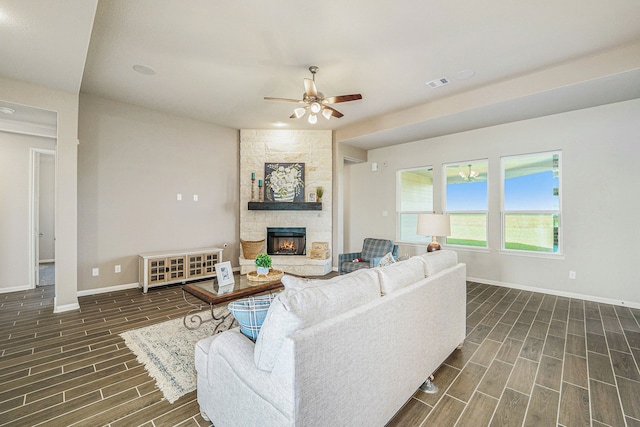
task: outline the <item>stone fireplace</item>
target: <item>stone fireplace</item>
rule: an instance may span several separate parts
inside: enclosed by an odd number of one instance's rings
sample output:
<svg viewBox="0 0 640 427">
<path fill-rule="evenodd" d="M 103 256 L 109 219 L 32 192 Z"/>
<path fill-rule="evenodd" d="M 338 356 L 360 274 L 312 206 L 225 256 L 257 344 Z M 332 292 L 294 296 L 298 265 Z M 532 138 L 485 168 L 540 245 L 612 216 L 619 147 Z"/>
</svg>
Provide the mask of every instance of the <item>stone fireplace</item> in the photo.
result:
<svg viewBox="0 0 640 427">
<path fill-rule="evenodd" d="M 307 234 L 303 243 L 296 243 L 296 254 L 285 253 L 272 255 L 274 268 L 282 270 L 288 273 L 303 275 L 324 275 L 331 271 L 332 259 L 322 260 L 311 259 L 309 255 L 312 242 L 326 242 L 332 245 L 332 133 L 328 130 L 240 130 L 240 239 L 251 241 L 267 239 L 267 228 L 303 228 Z M 304 201 L 310 201 L 309 193 L 315 194 L 315 189 L 319 186 L 325 188 L 321 210 L 296 210 L 284 208 L 264 210 L 249 210 L 248 204 L 251 200 L 251 175 L 255 173 L 254 202 L 258 199 L 258 180 L 264 181 L 265 163 L 305 163 L 305 176 Z M 246 260 L 241 252 L 240 263 L 241 275 L 255 270 L 254 260 Z"/>
</svg>

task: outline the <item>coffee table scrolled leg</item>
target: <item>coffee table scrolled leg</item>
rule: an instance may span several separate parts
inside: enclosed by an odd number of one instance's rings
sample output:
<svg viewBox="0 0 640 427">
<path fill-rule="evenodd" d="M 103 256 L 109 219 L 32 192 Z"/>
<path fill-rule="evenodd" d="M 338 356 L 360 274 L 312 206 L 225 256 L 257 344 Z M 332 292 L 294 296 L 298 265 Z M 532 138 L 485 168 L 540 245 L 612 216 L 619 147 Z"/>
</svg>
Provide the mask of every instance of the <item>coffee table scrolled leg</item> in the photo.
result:
<svg viewBox="0 0 640 427">
<path fill-rule="evenodd" d="M 190 315 L 191 311 L 183 318 L 183 323 L 186 328 L 190 330 L 194 330 L 199 328 L 202 323 L 204 323 L 201 316 L 197 314 Z"/>
</svg>

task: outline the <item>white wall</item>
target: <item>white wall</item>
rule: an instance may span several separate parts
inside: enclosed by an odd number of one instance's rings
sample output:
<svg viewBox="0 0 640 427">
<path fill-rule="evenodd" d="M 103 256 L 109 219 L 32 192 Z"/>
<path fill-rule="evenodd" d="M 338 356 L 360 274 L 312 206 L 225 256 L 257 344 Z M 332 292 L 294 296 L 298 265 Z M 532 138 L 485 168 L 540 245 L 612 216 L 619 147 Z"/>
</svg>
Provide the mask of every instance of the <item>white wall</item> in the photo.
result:
<svg viewBox="0 0 640 427">
<path fill-rule="evenodd" d="M 395 239 L 396 170 L 430 165 L 434 167 L 434 209 L 442 210 L 442 163 L 489 158 L 489 251 L 458 250 L 460 260 L 468 265 L 467 273 L 470 279 L 491 283 L 534 288 L 558 294 L 574 294 L 593 299 L 640 306 L 640 280 L 636 266 L 638 261 L 640 234 L 637 217 L 640 210 L 640 167 L 637 162 L 640 157 L 640 99 L 518 122 L 374 150 L 368 152 L 368 163 L 350 165 L 349 195 L 348 238 L 344 251 L 359 250 L 365 237 L 381 237 Z M 549 258 L 509 255 L 500 252 L 500 156 L 562 149 L 563 257 Z M 424 247 L 402 246 L 399 253 L 424 253 Z M 378 162 L 379 172 L 371 172 L 371 162 Z M 569 270 L 578 272 L 575 280 L 568 279 Z M 387 210 L 389 217 L 381 216 Z"/>
<path fill-rule="evenodd" d="M 203 122 L 167 114 L 81 93 L 79 118 L 78 217 L 78 290 L 89 290 L 138 283 L 137 253 L 189 249 L 230 244 L 223 254 L 224 259 L 238 264 L 238 166 L 239 162 L 238 131 Z M 93 277 L 90 270 L 100 268 L 100 276 Z M 121 265 L 122 273 L 114 273 L 114 265 Z M 198 194 L 199 201 L 193 201 L 193 194 Z M 182 201 L 177 201 L 177 193 L 182 194 Z"/>
<path fill-rule="evenodd" d="M 30 288 L 30 228 L 31 148 L 50 149 L 55 149 L 55 140 L 34 136 L 4 132 L 0 131 L 0 194 L 2 198 L 0 205 L 0 290 L 4 292 Z"/>
</svg>

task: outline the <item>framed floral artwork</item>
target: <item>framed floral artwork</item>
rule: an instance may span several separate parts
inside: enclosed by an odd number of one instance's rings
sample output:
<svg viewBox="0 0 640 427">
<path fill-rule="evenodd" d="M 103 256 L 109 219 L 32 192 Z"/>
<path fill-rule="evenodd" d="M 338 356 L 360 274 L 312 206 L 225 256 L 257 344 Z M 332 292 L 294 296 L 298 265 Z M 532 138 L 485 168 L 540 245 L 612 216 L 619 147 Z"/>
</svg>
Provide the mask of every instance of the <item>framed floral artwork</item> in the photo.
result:
<svg viewBox="0 0 640 427">
<path fill-rule="evenodd" d="M 265 163 L 264 183 L 265 185 L 265 201 L 276 202 L 305 202 L 305 163 Z"/>
</svg>

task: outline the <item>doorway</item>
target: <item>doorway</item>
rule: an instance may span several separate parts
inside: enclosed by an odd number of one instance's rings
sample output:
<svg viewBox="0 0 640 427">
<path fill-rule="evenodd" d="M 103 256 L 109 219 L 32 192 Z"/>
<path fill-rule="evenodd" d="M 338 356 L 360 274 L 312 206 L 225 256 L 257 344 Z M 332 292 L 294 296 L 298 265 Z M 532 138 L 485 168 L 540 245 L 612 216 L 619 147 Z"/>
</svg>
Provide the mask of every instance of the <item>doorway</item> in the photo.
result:
<svg viewBox="0 0 640 427">
<path fill-rule="evenodd" d="M 38 286 L 47 286 L 55 284 L 55 235 L 54 231 L 55 217 L 55 150 L 31 148 L 32 174 L 32 198 L 31 202 L 32 208 L 32 231 L 31 240 L 33 249 L 31 263 L 33 274 L 30 283 L 32 289 Z"/>
</svg>

